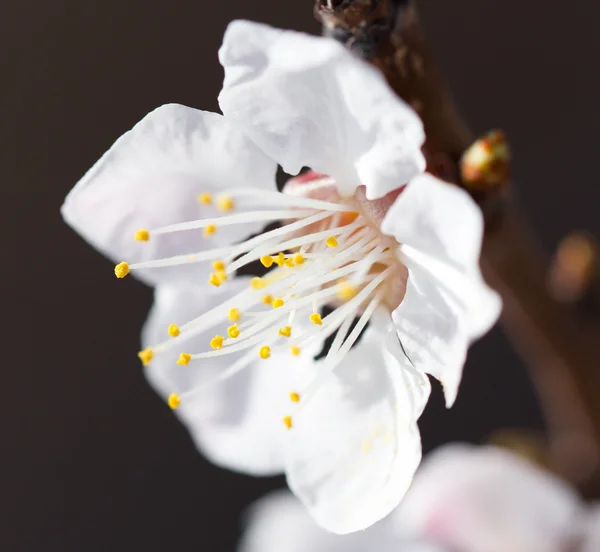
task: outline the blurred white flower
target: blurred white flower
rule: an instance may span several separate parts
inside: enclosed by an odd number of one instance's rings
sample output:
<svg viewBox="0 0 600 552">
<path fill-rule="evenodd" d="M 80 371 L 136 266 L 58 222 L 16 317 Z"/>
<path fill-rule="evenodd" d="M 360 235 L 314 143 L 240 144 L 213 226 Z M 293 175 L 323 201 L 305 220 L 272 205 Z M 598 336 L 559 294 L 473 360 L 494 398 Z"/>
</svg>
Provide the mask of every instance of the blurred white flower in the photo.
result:
<svg viewBox="0 0 600 552">
<path fill-rule="evenodd" d="M 427 538 L 461 552 L 562 552 L 581 550 L 573 545 L 578 542 L 585 511 L 579 496 L 567 484 L 548 472 L 539 469 L 528 461 L 508 451 L 489 446 L 450 445 L 443 447 L 426 458 L 418 472 L 413 485 L 401 505 L 393 514 L 400 530 L 405 534 Z"/>
<path fill-rule="evenodd" d="M 277 491 L 269 494 L 252 504 L 247 513 L 244 532 L 236 552 L 414 552 L 455 552 L 443 548 L 439 545 L 408 537 L 398 530 L 393 515 L 366 530 L 340 536 L 329 533 L 317 526 L 297 499 L 287 491 Z"/>
<path fill-rule="evenodd" d="M 600 551 L 600 505 L 598 504 L 589 509 L 581 526 L 581 543 L 579 552 L 596 552 Z"/>
<path fill-rule="evenodd" d="M 425 459 L 415 478 L 414 483 L 401 505 L 385 519 L 365 531 L 339 537 L 329 534 L 317 526 L 293 496 L 283 491 L 271 493 L 251 506 L 238 552 L 379 552 L 414 552 L 418 551 L 481 552 L 598 552 L 600 548 L 600 505 L 587 510 L 582 501 L 570 487 L 554 476 L 510 452 L 492 447 L 480 447 L 453 444 L 440 448 Z"/>
<path fill-rule="evenodd" d="M 229 26 L 219 55 L 226 77 L 219 99 L 224 116 L 175 105 L 164 106 L 151 113 L 115 143 L 68 195 L 62 210 L 65 220 L 95 247 L 119 263 L 115 270 L 118 278 L 132 272 L 156 288 L 155 303 L 143 333 L 144 350 L 140 354 L 151 383 L 177 410 L 201 450 L 217 464 L 255 474 L 286 473 L 290 487 L 321 526 L 341 534 L 365 528 L 388 514 L 403 497 L 421 458 L 420 436 L 416 424 L 431 391 L 425 372 L 443 380 L 448 406 L 455 400 L 468 344 L 495 323 L 500 306 L 497 296 L 483 283 L 478 266 L 482 232 L 481 213 L 466 193 L 423 173 L 423 130 L 419 117 L 390 90 L 377 70 L 356 59 L 336 42 L 241 21 Z M 294 174 L 307 165 L 316 171 L 289 181 L 283 193 L 277 192 L 274 177 L 277 164 Z M 234 278 L 238 269 L 257 259 L 271 271 L 263 278 Z M 285 225 L 242 242 L 244 237 L 277 219 Z M 325 358 L 312 360 L 335 333 Z M 334 306 L 333 312 L 322 317 L 324 305 Z"/>
</svg>

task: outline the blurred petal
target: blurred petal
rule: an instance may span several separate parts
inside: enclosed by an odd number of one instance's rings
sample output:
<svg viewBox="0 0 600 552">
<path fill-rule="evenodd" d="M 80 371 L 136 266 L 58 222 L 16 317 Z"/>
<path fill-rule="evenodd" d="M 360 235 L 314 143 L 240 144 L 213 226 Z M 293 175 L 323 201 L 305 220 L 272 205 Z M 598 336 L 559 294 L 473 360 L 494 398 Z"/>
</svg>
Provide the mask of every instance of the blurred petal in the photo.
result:
<svg viewBox="0 0 600 552">
<path fill-rule="evenodd" d="M 432 538 L 444 545 L 465 552 L 564 552 L 572 538 L 575 526 L 582 513 L 579 499 L 567 485 L 547 472 L 539 470 L 527 461 L 507 451 L 490 447 L 477 447 L 465 445 L 453 445 L 442 448 L 424 461 L 406 498 L 394 515 L 393 520 L 400 528 L 419 536 Z"/>
<path fill-rule="evenodd" d="M 63 217 L 82 237 L 116 263 L 123 261 L 131 263 L 190 253 L 230 244 L 261 228 L 262 223 L 223 227 L 209 238 L 203 238 L 201 229 L 158 236 L 146 243 L 134 242 L 134 233 L 141 228 L 152 229 L 180 222 L 215 216 L 217 210 L 197 204 L 197 195 L 203 192 L 216 192 L 235 187 L 252 186 L 274 190 L 275 163 L 267 159 L 233 122 L 220 115 L 172 104 L 162 106 L 149 114 L 131 130 L 122 136 L 86 174 L 68 195 L 62 208 Z M 150 284 L 177 280 L 202 281 L 210 268 L 202 271 L 204 265 L 192 264 L 175 267 L 142 270 L 131 273 Z"/>
<path fill-rule="evenodd" d="M 581 547 L 580 552 L 596 552 L 600 551 L 600 505 L 596 505 L 590 509 L 585 518 L 585 522 L 583 541 Z"/>
<path fill-rule="evenodd" d="M 265 496 L 251 506 L 247 520 L 247 526 L 238 548 L 238 552 L 415 552 L 444 552 L 442 548 L 420 541 L 406 539 L 394 532 L 388 523 L 384 521 L 366 530 L 348 535 L 334 535 L 317 526 L 300 502 L 291 493 L 284 491 L 276 491 Z"/>
<path fill-rule="evenodd" d="M 332 532 L 342 534 L 366 528 L 387 515 L 396 507 L 408 488 L 421 457 L 421 442 L 416 422 L 428 398 L 430 389 L 427 377 L 415 370 L 406 362 L 389 316 L 381 311 L 376 313 L 358 345 L 351 350 L 344 361 L 305 405 L 301 404 L 286 442 L 286 474 L 291 490 L 303 502 L 319 525 Z"/>
<path fill-rule="evenodd" d="M 425 162 L 420 149 L 425 137 L 422 124 L 417 114 L 389 88 L 380 72 L 354 56 L 333 39 L 315 37 L 295 32 L 278 30 L 265 25 L 243 21 L 234 21 L 227 29 L 219 58 L 225 70 L 225 81 L 219 100 L 223 113 L 241 122 L 260 147 L 290 174 L 297 174 L 304 165 L 331 176 L 337 180 L 342 195 L 351 195 L 359 184 L 366 184 L 368 199 L 380 198 L 424 170 Z"/>
<path fill-rule="evenodd" d="M 257 475 L 277 474 L 283 471 L 281 439 L 286 430 L 281 418 L 287 413 L 290 402 L 289 393 L 297 373 L 305 377 L 311 377 L 310 368 L 304 366 L 305 362 L 287 354 L 274 354 L 267 360 L 260 359 L 257 352 L 256 359 L 248 367 L 230 378 L 194 392 L 175 412 L 187 427 L 198 448 L 215 464 L 232 469 Z M 171 323 L 182 324 L 220 304 L 248 285 L 248 279 L 233 280 L 213 291 L 191 285 L 159 286 L 155 291 L 155 301 L 143 331 L 142 340 L 145 347 L 168 339 L 167 328 Z M 180 352 L 204 352 L 215 332 L 213 329 L 181 342 L 180 346 L 155 356 L 145 371 L 151 384 L 164 399 L 172 392 L 182 394 L 215 377 L 241 357 L 243 353 L 237 353 L 191 362 L 187 367 L 175 364 Z M 175 339 L 185 339 L 183 334 Z"/>
<path fill-rule="evenodd" d="M 501 302 L 497 294 L 485 284 L 479 268 L 479 260 L 483 231 L 483 223 L 480 210 L 466 192 L 426 174 L 414 179 L 400 195 L 388 212 L 382 224 L 382 231 L 395 237 L 402 244 L 400 255 L 409 272 L 405 298 L 393 314 L 400 338 L 408 357 L 415 366 L 441 380 L 444 386 L 447 406 L 452 406 L 456 397 L 468 348 L 472 341 L 487 332 L 497 320 L 501 309 Z"/>
</svg>

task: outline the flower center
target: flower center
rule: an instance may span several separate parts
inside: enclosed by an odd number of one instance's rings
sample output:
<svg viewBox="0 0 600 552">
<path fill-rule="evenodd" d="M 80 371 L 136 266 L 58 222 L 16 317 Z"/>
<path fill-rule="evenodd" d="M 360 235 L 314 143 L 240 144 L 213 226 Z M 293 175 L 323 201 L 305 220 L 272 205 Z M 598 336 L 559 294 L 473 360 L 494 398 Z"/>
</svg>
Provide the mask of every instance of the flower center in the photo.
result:
<svg viewBox="0 0 600 552">
<path fill-rule="evenodd" d="M 380 233 L 379 224 L 399 191 L 374 202 L 366 201 L 362 187 L 350 198 L 340 198 L 332 179 L 310 173 L 289 181 L 283 193 L 244 189 L 234 190 L 215 199 L 209 194 L 202 194 L 197 198 L 202 205 L 211 205 L 214 201 L 223 215 L 151 230 L 141 229 L 134 237 L 139 241 L 158 239 L 165 234 L 201 228 L 207 240 L 222 226 L 260 221 L 284 220 L 282 226 L 228 247 L 135 264 L 120 263 L 115 269 L 116 276 L 122 278 L 131 270 L 211 261 L 213 269 L 207 285 L 217 286 L 226 285 L 239 269 L 258 260 L 268 271 L 264 276 L 252 278 L 247 288 L 193 320 L 171 325 L 167 330 L 172 339 L 148 348 L 139 355 L 145 365 L 155 356 L 178 345 L 183 338 L 203 334 L 213 328 L 215 332 L 203 351 L 180 353 L 178 364 L 185 365 L 213 357 L 243 352 L 241 356 L 209 384 L 230 377 L 257 359 L 267 359 L 278 352 L 299 356 L 304 348 L 322 347 L 326 340 L 335 334 L 318 379 L 338 366 L 359 337 L 377 307 L 382 306 L 391 312 L 404 297 L 407 271 L 397 258 L 397 241 Z M 270 207 L 264 210 L 246 210 L 254 201 Z M 173 396 L 168 403 L 177 407 L 185 397 Z M 328 315 L 321 316 L 324 305 L 335 307 Z M 314 391 L 312 383 L 303 394 L 303 401 Z M 290 395 L 295 403 L 301 401 L 298 392 Z M 231 214 L 239 206 L 245 210 Z"/>
</svg>

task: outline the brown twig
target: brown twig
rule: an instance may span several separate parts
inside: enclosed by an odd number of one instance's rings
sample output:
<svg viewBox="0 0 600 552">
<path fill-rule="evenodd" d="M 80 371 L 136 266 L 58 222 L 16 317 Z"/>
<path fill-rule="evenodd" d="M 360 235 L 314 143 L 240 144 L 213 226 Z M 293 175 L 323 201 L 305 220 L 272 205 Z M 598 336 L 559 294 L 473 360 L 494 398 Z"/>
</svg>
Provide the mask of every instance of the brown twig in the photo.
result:
<svg viewBox="0 0 600 552">
<path fill-rule="evenodd" d="M 541 252 L 528 225 L 511 197 L 506 159 L 488 171 L 492 178 L 477 180 L 460 161 L 473 143 L 473 136 L 458 111 L 429 51 L 413 3 L 407 0 L 317 0 L 316 15 L 324 25 L 324 33 L 343 42 L 356 53 L 379 67 L 394 90 L 417 110 L 424 122 L 427 138 L 424 148 L 429 170 L 448 181 L 466 187 L 481 206 L 486 224 L 481 264 L 486 280 L 503 296 L 504 306 L 502 321 L 509 335 L 530 369 L 546 417 L 548 437 L 547 465 L 590 494 L 598 494 L 600 477 L 600 310 L 581 307 L 597 304 L 598 264 L 595 246 L 588 238 L 568 239 L 559 250 L 551 266 Z"/>
</svg>

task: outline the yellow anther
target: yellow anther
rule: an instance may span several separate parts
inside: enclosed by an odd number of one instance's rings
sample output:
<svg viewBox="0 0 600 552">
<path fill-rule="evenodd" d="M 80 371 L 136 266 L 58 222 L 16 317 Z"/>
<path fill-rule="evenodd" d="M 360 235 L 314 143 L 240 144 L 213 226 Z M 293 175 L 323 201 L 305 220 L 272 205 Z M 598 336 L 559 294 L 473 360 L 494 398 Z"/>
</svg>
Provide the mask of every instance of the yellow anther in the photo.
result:
<svg viewBox="0 0 600 552">
<path fill-rule="evenodd" d="M 216 349 L 214 350 L 221 349 L 223 345 L 224 337 L 220 335 L 217 335 L 211 339 L 210 344 L 211 348 Z"/>
<path fill-rule="evenodd" d="M 321 326 L 322 324 L 322 319 L 320 314 L 318 313 L 314 313 L 310 315 L 310 320 L 313 324 Z"/>
<path fill-rule="evenodd" d="M 337 292 L 337 297 L 341 300 L 346 301 L 350 300 L 356 296 L 358 292 L 358 288 L 346 281 L 341 283 L 339 288 Z"/>
<path fill-rule="evenodd" d="M 124 262 L 122 262 L 116 265 L 114 270 L 116 277 L 120 279 L 125 277 L 130 271 L 128 263 Z"/>
<path fill-rule="evenodd" d="M 179 395 L 175 393 L 172 393 L 168 398 L 168 404 L 170 408 L 174 410 L 178 408 L 181 404 L 181 400 Z"/>
<path fill-rule="evenodd" d="M 304 264 L 305 260 L 305 257 L 299 253 L 297 253 L 293 258 L 293 260 L 296 265 L 300 265 Z"/>
<path fill-rule="evenodd" d="M 291 353 L 295 356 L 299 356 L 301 352 L 301 350 L 298 346 L 294 345 L 292 345 L 290 349 Z"/>
<path fill-rule="evenodd" d="M 254 277 L 253 279 L 252 277 L 250 284 L 252 289 L 258 290 L 263 289 L 266 287 L 266 283 L 259 277 Z"/>
<path fill-rule="evenodd" d="M 221 195 L 223 196 L 218 197 L 216 202 L 217 208 L 221 211 L 225 212 L 230 211 L 235 208 L 235 203 L 234 199 L 230 196 L 226 195 Z"/>
<path fill-rule="evenodd" d="M 177 363 L 179 365 L 187 366 L 192 358 L 190 354 L 185 353 L 181 353 L 178 358 Z"/>
<path fill-rule="evenodd" d="M 231 308 L 229 311 L 228 317 L 230 321 L 237 321 L 241 318 L 241 314 L 238 308 Z"/>
<path fill-rule="evenodd" d="M 212 236 L 216 231 L 217 229 L 216 225 L 210 224 L 203 228 L 203 236 L 206 237 Z"/>
<path fill-rule="evenodd" d="M 294 263 L 292 258 L 290 257 L 289 257 L 285 259 L 284 263 L 287 267 L 291 268 L 294 267 Z"/>
<path fill-rule="evenodd" d="M 197 196 L 197 198 L 198 202 L 204 205 L 210 205 L 212 202 L 212 195 L 209 193 L 202 193 Z"/>
<path fill-rule="evenodd" d="M 211 273 L 209 280 L 209 283 L 214 286 L 217 287 L 219 287 L 220 286 L 222 282 L 218 274 L 216 273 Z"/>
<path fill-rule="evenodd" d="M 272 305 L 274 309 L 277 308 L 283 307 L 285 303 L 284 302 L 281 298 L 276 298 L 275 300 L 274 298 Z"/>
<path fill-rule="evenodd" d="M 283 252 L 280 252 L 277 256 L 273 257 L 272 258 L 275 264 L 276 264 L 280 267 L 283 266 L 283 265 L 285 261 L 285 256 Z"/>
<path fill-rule="evenodd" d="M 273 265 L 273 261 L 274 262 L 272 257 L 268 255 L 267 255 L 260 257 L 260 262 L 262 263 L 264 267 L 269 268 Z"/>
<path fill-rule="evenodd" d="M 235 324 L 227 328 L 227 333 L 229 337 L 234 339 L 239 337 L 240 333 L 240 331 L 237 325 L 238 324 Z"/>
<path fill-rule="evenodd" d="M 140 229 L 135 233 L 134 237 L 135 241 L 149 241 L 150 237 L 149 231 L 146 229 Z"/>
<path fill-rule="evenodd" d="M 291 337 L 292 330 L 291 326 L 286 326 L 281 328 L 280 327 L 279 334 L 280 336 L 289 337 L 287 338 Z"/>
<path fill-rule="evenodd" d="M 171 337 L 176 337 L 180 335 L 180 330 L 178 326 L 174 324 L 170 324 L 168 328 L 168 332 Z"/>
<path fill-rule="evenodd" d="M 300 401 L 300 397 L 299 393 L 295 392 L 290 392 L 289 395 L 290 400 L 293 402 L 297 403 Z"/>
<path fill-rule="evenodd" d="M 332 237 L 327 238 L 326 243 L 327 246 L 333 248 L 337 247 L 339 245 L 335 236 L 330 236 Z"/>
<path fill-rule="evenodd" d="M 225 263 L 223 261 L 217 260 L 212 263 L 213 269 L 216 271 L 224 271 L 226 267 Z"/>
<path fill-rule="evenodd" d="M 260 358 L 264 359 L 268 359 L 270 356 L 271 350 L 269 346 L 264 346 L 260 348 L 259 353 Z"/>
<path fill-rule="evenodd" d="M 292 417 L 290 416 L 284 416 L 283 418 L 283 422 L 288 430 L 292 428 Z"/>
<path fill-rule="evenodd" d="M 216 272 L 217 280 L 218 278 L 219 283 L 221 283 L 225 282 L 228 278 L 227 274 L 224 270 L 220 270 Z"/>
<path fill-rule="evenodd" d="M 262 297 L 262 302 L 267 305 L 271 305 L 273 301 L 273 299 L 271 295 L 269 294 L 266 295 Z"/>
<path fill-rule="evenodd" d="M 153 357 L 153 351 L 149 347 L 138 353 L 138 356 L 142 362 L 143 365 L 146 366 L 149 364 Z"/>
</svg>

